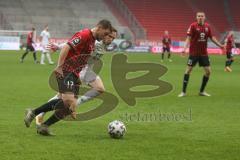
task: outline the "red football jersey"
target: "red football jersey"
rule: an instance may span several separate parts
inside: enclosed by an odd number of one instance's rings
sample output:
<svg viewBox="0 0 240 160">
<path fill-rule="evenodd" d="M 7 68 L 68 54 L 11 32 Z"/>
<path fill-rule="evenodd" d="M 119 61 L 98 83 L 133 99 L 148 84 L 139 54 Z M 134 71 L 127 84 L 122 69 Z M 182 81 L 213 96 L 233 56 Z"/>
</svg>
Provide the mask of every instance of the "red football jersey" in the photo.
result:
<svg viewBox="0 0 240 160">
<path fill-rule="evenodd" d="M 208 55 L 207 50 L 208 38 L 212 38 L 212 32 L 210 27 L 209 24 L 205 23 L 202 25 L 201 25 L 196 22 L 195 22 L 191 24 L 187 32 L 187 35 L 191 37 L 190 43 L 189 54 L 195 56 L 206 56 Z"/>
<path fill-rule="evenodd" d="M 229 53 L 230 53 L 233 47 L 234 43 L 234 39 L 232 35 L 230 37 L 229 35 L 226 39 L 227 42 L 226 47 L 226 52 Z"/>
<path fill-rule="evenodd" d="M 29 32 L 27 36 L 27 43 L 28 45 L 32 45 L 33 41 L 33 32 Z"/>
<path fill-rule="evenodd" d="M 95 43 L 95 39 L 90 29 L 84 29 L 74 34 L 72 38 L 70 38 L 67 44 L 68 44 L 71 48 L 68 53 L 63 65 L 63 71 L 66 72 L 72 72 L 77 76 L 79 76 L 79 73 L 82 69 L 87 63 L 88 59 L 91 55 L 91 54 L 94 49 Z"/>
<path fill-rule="evenodd" d="M 170 48 L 171 42 L 171 38 L 168 36 L 163 36 L 162 40 L 163 46 L 163 47 Z"/>
</svg>

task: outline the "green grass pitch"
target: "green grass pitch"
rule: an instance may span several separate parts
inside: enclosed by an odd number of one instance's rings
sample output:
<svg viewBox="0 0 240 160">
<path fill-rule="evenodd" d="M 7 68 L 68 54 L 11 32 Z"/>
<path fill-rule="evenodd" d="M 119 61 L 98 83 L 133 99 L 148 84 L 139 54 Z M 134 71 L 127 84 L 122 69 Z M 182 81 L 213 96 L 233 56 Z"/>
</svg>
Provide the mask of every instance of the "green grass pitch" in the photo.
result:
<svg viewBox="0 0 240 160">
<path fill-rule="evenodd" d="M 0 114 L 0 157 L 4 160 L 86 160 L 148 160 L 230 160 L 239 160 L 240 145 L 240 65 L 238 56 L 232 67 L 234 72 L 230 73 L 223 72 L 224 66 L 225 56 L 211 56 L 212 74 L 206 90 L 213 96 L 211 97 L 197 97 L 203 73 L 202 69 L 197 67 L 193 70 L 188 88 L 188 96 L 184 98 L 177 97 L 181 90 L 183 74 L 187 59 L 174 55 L 172 64 L 166 61 L 161 64 L 168 66 L 168 72 L 161 78 L 173 84 L 174 88 L 171 92 L 163 96 L 151 98 L 145 98 L 137 99 L 137 106 L 130 107 L 120 99 L 112 85 L 110 73 L 111 61 L 112 55 L 108 54 L 104 56 L 104 66 L 100 74 L 104 82 L 107 91 L 112 93 L 119 98 L 119 103 L 117 108 L 113 111 L 99 118 L 85 122 L 69 122 L 63 121 L 51 127 L 52 131 L 58 135 L 54 137 L 43 137 L 36 134 L 35 124 L 32 124 L 31 128 L 26 128 L 23 122 L 24 110 L 29 107 L 36 107 L 42 104 L 56 93 L 48 87 L 48 77 L 55 66 L 47 65 L 44 66 L 33 63 L 32 54 L 29 54 L 23 64 L 19 64 L 19 59 L 23 51 L 0 51 L 0 78 L 1 90 L 0 95 L 1 101 Z M 120 119 L 126 124 L 127 132 L 124 138 L 120 140 L 111 139 L 107 134 L 106 129 L 109 122 L 116 119 Z M 129 119 L 125 115 L 132 116 L 140 114 L 143 116 L 153 113 L 162 113 L 167 116 L 176 115 L 186 115 L 185 119 L 178 120 L 165 118 L 156 120 L 146 119 Z M 160 63 L 160 55 L 144 54 L 128 54 L 129 62 L 149 62 Z M 97 99 L 81 106 L 80 111 L 88 110 L 99 102 Z M 55 54 L 53 57 L 56 62 L 57 55 Z"/>
</svg>

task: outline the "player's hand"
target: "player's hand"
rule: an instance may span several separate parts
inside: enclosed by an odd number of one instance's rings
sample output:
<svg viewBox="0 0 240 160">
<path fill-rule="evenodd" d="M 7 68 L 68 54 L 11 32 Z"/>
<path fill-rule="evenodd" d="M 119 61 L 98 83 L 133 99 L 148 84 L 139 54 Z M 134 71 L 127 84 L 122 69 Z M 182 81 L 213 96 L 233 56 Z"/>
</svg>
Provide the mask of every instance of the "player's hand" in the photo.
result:
<svg viewBox="0 0 240 160">
<path fill-rule="evenodd" d="M 77 107 L 75 105 L 71 105 L 70 107 L 71 113 L 71 117 L 74 119 L 78 118 L 77 117 L 77 110 L 76 112 Z"/>
<path fill-rule="evenodd" d="M 54 51 L 59 50 L 60 50 L 60 48 L 58 44 L 52 43 L 51 46 L 52 50 L 56 50 Z"/>
<path fill-rule="evenodd" d="M 225 45 L 221 45 L 220 48 L 224 50 L 226 49 L 226 46 Z"/>
<path fill-rule="evenodd" d="M 226 45 L 221 45 L 220 47 L 222 51 L 222 54 L 226 53 Z"/>
</svg>

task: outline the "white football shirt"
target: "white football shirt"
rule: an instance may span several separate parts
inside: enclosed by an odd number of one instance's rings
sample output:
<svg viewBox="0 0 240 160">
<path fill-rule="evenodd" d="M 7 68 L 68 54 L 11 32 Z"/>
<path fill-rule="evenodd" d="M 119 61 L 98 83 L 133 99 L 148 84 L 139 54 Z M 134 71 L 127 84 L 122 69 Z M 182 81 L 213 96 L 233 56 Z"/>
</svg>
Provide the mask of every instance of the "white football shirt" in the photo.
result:
<svg viewBox="0 0 240 160">
<path fill-rule="evenodd" d="M 43 30 L 40 35 L 42 38 L 42 43 L 41 41 L 42 45 L 47 45 L 49 43 L 50 33 L 48 31 L 44 30 Z"/>
</svg>

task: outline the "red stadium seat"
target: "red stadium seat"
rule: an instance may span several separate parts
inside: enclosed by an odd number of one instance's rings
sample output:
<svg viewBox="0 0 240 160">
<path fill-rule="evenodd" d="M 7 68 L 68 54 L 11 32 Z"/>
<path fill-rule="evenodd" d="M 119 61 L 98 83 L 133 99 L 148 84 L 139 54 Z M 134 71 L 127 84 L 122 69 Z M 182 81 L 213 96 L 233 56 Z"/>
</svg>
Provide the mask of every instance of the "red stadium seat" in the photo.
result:
<svg viewBox="0 0 240 160">
<path fill-rule="evenodd" d="M 194 21 L 196 11 L 203 11 L 207 14 L 208 21 L 212 26 L 214 33 L 218 35 L 230 29 L 224 10 L 224 5 L 223 0 L 193 0 L 189 1 L 169 0 L 144 0 L 140 1 L 136 0 L 123 0 L 129 9 L 136 17 L 142 25 L 147 31 L 147 38 L 151 40 L 159 40 L 160 36 L 162 35 L 164 30 L 168 30 L 173 38 L 177 39 L 181 39 L 186 36 L 186 32 L 188 27 L 190 23 Z M 235 11 L 239 13 L 234 15 L 240 15 L 239 11 Z"/>
<path fill-rule="evenodd" d="M 237 28 L 236 28 L 239 32 L 240 30 L 240 11 L 239 0 L 229 0 L 229 4 L 232 17 L 234 23 Z"/>
<path fill-rule="evenodd" d="M 151 40 L 159 40 L 164 31 L 164 30 L 168 30 L 172 36 L 177 37 L 175 38 L 185 37 L 188 25 L 192 22 L 193 17 L 191 8 L 187 7 L 187 5 L 185 1 L 173 0 L 169 1 L 163 0 L 149 0 L 141 1 L 135 0 L 127 1 L 129 0 L 124 0 L 124 2 L 136 17 L 146 30 L 147 32 L 147 38 Z"/>
</svg>

